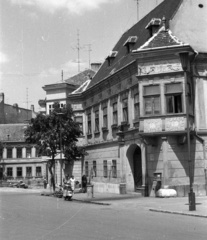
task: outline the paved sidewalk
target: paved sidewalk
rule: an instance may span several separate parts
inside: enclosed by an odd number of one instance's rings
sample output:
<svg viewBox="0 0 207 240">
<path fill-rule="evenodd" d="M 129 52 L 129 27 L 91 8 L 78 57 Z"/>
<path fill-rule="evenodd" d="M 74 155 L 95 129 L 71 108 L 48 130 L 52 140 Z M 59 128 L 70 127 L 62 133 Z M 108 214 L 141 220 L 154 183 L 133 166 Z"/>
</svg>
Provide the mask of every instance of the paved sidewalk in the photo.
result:
<svg viewBox="0 0 207 240">
<path fill-rule="evenodd" d="M 207 196 L 200 197 L 196 197 L 196 211 L 189 211 L 188 197 L 163 198 L 147 197 L 143 197 L 139 194 L 134 193 L 121 195 L 117 194 L 103 193 L 95 193 L 93 198 L 86 193 L 76 193 L 73 197 L 73 201 L 82 201 L 82 202 L 98 204 L 105 205 L 122 204 L 126 204 L 136 206 L 141 206 L 149 210 L 154 212 L 158 212 L 176 214 L 191 216 L 198 217 L 202 217 L 207 218 Z"/>
<path fill-rule="evenodd" d="M 147 197 L 143 197 L 137 193 L 132 193 L 120 195 L 121 194 L 103 193 L 94 193 L 93 197 L 87 193 L 80 193 L 77 189 L 72 199 L 74 201 L 94 204 L 105 205 L 120 205 L 132 207 L 142 207 L 150 211 L 164 213 L 176 214 L 190 216 L 207 218 L 207 196 L 196 197 L 196 211 L 189 211 L 188 198 L 186 197 L 164 198 Z M 52 192 L 50 190 L 40 189 L 31 189 L 9 188 L 0 188 L 0 192 L 15 192 L 30 193 L 34 193 L 43 195 L 52 196 Z"/>
</svg>

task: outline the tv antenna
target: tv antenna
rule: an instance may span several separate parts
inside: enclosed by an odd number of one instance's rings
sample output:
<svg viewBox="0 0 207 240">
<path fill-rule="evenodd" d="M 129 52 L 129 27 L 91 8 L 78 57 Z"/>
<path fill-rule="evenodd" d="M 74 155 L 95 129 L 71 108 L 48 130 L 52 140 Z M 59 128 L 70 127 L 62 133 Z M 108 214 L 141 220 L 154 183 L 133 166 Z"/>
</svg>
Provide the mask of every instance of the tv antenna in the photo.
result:
<svg viewBox="0 0 207 240">
<path fill-rule="evenodd" d="M 91 54 L 89 53 L 93 50 L 91 48 L 92 44 L 86 44 L 84 45 L 88 47 L 88 51 L 89 63 L 89 70 L 91 67 Z"/>
<path fill-rule="evenodd" d="M 137 2 L 137 23 L 139 20 L 139 1 L 141 0 L 133 0 Z"/>
<path fill-rule="evenodd" d="M 80 48 L 81 50 L 80 43 L 80 39 L 79 28 L 77 31 L 77 45 L 75 47 L 71 47 L 76 50 L 77 50 L 78 58 L 77 62 L 78 64 L 78 73 L 80 73 Z"/>
</svg>

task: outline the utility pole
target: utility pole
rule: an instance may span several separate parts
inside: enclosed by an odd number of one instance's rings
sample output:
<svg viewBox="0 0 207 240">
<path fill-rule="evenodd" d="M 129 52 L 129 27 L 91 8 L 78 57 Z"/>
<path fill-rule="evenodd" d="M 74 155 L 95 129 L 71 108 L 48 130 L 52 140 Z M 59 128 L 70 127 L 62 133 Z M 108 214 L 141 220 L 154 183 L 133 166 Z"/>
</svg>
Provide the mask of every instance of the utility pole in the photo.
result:
<svg viewBox="0 0 207 240">
<path fill-rule="evenodd" d="M 78 73 L 80 73 L 80 41 L 79 30 L 77 30 L 77 44 L 76 48 L 78 53 Z"/>
</svg>

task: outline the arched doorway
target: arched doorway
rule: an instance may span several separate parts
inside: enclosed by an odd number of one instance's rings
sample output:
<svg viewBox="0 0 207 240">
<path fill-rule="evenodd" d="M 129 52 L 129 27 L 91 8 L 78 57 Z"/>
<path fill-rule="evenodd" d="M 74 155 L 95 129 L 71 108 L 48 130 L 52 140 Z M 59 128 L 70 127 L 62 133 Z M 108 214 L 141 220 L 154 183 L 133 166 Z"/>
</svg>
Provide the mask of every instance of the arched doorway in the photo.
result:
<svg viewBox="0 0 207 240">
<path fill-rule="evenodd" d="M 145 176 L 145 173 L 141 172 L 143 171 L 142 160 L 142 156 L 143 154 L 141 148 L 136 144 L 131 144 L 128 148 L 126 155 L 128 159 L 129 167 L 130 167 L 129 171 L 127 175 L 127 184 L 128 190 L 141 192 L 140 191 L 140 190 L 144 183 L 143 177 Z"/>
<path fill-rule="evenodd" d="M 133 170 L 134 181 L 135 191 L 139 189 L 141 187 L 142 187 L 143 182 L 142 181 L 142 166 L 141 151 L 140 147 L 137 146 L 134 152 L 133 157 L 133 168 L 134 172 Z"/>
</svg>

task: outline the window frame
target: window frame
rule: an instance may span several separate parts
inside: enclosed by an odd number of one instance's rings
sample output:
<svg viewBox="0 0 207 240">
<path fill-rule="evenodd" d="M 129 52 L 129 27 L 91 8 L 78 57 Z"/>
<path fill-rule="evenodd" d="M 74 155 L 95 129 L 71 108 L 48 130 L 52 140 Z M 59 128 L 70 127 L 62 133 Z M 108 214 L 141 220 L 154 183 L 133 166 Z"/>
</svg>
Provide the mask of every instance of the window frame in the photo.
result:
<svg viewBox="0 0 207 240">
<path fill-rule="evenodd" d="M 112 167 L 111 165 L 112 169 L 112 178 L 117 178 L 117 162 L 114 158 L 112 161 Z"/>
<path fill-rule="evenodd" d="M 123 100 L 122 98 L 122 107 L 123 121 L 124 122 L 128 123 L 129 119 L 128 104 L 128 98 L 124 98 Z"/>
<path fill-rule="evenodd" d="M 9 159 L 13 158 L 13 148 L 12 147 L 8 147 L 7 150 L 7 158 Z M 8 155 L 8 153 L 9 153 L 9 154 Z"/>
<path fill-rule="evenodd" d="M 7 173 L 7 177 L 13 177 L 13 167 L 7 167 L 7 171 L 6 169 Z"/>
<path fill-rule="evenodd" d="M 95 116 L 95 133 L 100 132 L 100 127 L 99 114 L 99 110 L 97 110 L 94 112 Z"/>
<path fill-rule="evenodd" d="M 135 120 L 139 119 L 140 115 L 140 106 L 139 97 L 139 93 L 135 93 L 137 94 L 134 94 L 134 118 Z M 138 100 L 137 98 L 138 95 Z"/>
<path fill-rule="evenodd" d="M 91 119 L 91 113 L 88 113 L 87 116 L 87 124 L 88 130 L 87 128 L 88 133 L 86 134 L 92 134 L 92 130 Z"/>
<path fill-rule="evenodd" d="M 26 176 L 27 178 L 32 177 L 32 167 L 31 166 L 27 166 L 26 169 Z M 29 168 L 31 171 L 28 171 Z M 31 174 L 28 174 L 29 173 Z"/>
<path fill-rule="evenodd" d="M 178 82 L 174 83 L 169 83 L 165 84 L 165 110 L 166 114 L 182 114 L 184 112 L 183 103 L 184 103 L 183 98 L 183 91 L 182 82 Z M 174 85 L 178 85 L 178 90 L 173 92 L 170 88 L 168 92 L 167 88 Z M 170 107 L 169 103 L 170 105 L 169 100 L 171 96 L 171 105 Z M 179 111 L 175 111 L 180 107 L 181 110 Z M 179 95 L 180 100 L 175 100 L 179 98 L 177 98 Z M 178 102 L 180 102 L 180 106 L 178 106 Z M 169 110 L 171 107 L 172 111 Z M 177 105 L 176 102 L 176 101 L 177 101 Z"/>
<path fill-rule="evenodd" d="M 113 118 L 113 125 L 117 125 L 118 123 L 118 103 L 117 102 L 118 101 L 114 102 L 112 106 Z"/>
<path fill-rule="evenodd" d="M 161 96 L 160 85 L 158 84 L 154 85 L 147 85 L 143 86 L 143 100 L 144 98 L 143 104 L 144 114 L 145 116 L 149 116 L 160 115 L 161 113 Z M 154 93 L 148 93 L 146 92 L 147 88 L 151 88 L 149 87 L 157 87 L 157 89 L 158 91 Z M 146 112 L 147 107 L 145 106 L 148 104 L 150 104 L 151 112 L 149 113 Z M 158 104 L 159 112 L 156 113 L 156 105 L 157 107 L 155 100 L 158 100 Z"/>
<path fill-rule="evenodd" d="M 35 168 L 36 172 L 34 173 L 36 173 L 36 177 L 42 177 L 42 167 L 40 166 L 36 166 L 36 170 Z M 37 170 L 40 169 L 40 171 Z"/>
<path fill-rule="evenodd" d="M 103 160 L 103 176 L 104 178 L 108 178 L 108 167 L 107 160 Z"/>
<path fill-rule="evenodd" d="M 32 148 L 30 147 L 26 147 L 26 158 L 31 158 L 32 156 Z M 29 153 L 28 151 L 29 149 Z"/>
<path fill-rule="evenodd" d="M 97 175 L 97 165 L 96 161 L 93 161 L 93 173 L 94 175 L 92 176 L 96 177 Z"/>
<path fill-rule="evenodd" d="M 21 147 L 17 147 L 16 153 L 17 153 L 16 157 L 18 158 L 22 158 L 22 148 Z"/>
<path fill-rule="evenodd" d="M 23 177 L 23 171 L 22 167 L 17 167 L 16 170 L 16 174 L 17 178 L 22 177 Z M 22 174 L 19 174 L 20 173 Z"/>
<path fill-rule="evenodd" d="M 83 116 L 75 116 L 74 119 L 75 122 L 79 124 L 80 129 L 82 132 L 83 134 Z M 78 121 L 78 119 L 81 119 L 81 121 Z"/>
<path fill-rule="evenodd" d="M 106 128 L 107 130 L 108 126 L 108 110 L 107 106 L 105 107 L 103 107 L 103 128 Z"/>
</svg>

